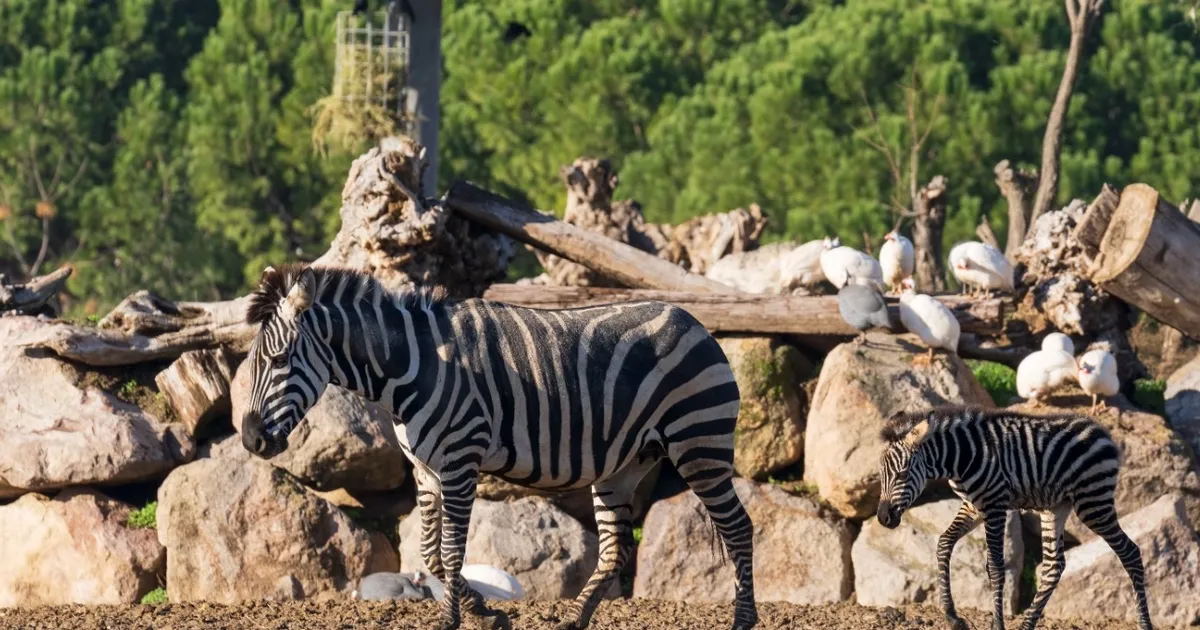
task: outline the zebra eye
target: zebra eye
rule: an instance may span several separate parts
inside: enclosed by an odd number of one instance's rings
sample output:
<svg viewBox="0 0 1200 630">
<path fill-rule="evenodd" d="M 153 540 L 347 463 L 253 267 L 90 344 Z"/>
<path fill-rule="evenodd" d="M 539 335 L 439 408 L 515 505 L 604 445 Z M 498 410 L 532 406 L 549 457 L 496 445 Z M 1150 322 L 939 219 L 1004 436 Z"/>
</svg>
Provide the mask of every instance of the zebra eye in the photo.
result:
<svg viewBox="0 0 1200 630">
<path fill-rule="evenodd" d="M 285 355 L 274 357 L 271 361 L 271 366 L 275 369 L 281 369 L 287 366 L 288 362 L 288 357 Z"/>
</svg>

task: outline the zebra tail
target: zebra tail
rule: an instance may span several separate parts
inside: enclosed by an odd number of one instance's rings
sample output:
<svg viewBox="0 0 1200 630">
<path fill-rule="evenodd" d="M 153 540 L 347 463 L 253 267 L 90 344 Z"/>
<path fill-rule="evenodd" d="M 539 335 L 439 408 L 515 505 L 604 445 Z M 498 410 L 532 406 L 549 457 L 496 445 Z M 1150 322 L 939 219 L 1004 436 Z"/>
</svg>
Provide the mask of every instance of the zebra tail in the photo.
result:
<svg viewBox="0 0 1200 630">
<path fill-rule="evenodd" d="M 710 534 L 710 551 L 713 558 L 717 560 L 721 564 L 725 564 L 729 562 L 728 554 L 715 522 L 710 515 L 707 514 Z"/>
</svg>

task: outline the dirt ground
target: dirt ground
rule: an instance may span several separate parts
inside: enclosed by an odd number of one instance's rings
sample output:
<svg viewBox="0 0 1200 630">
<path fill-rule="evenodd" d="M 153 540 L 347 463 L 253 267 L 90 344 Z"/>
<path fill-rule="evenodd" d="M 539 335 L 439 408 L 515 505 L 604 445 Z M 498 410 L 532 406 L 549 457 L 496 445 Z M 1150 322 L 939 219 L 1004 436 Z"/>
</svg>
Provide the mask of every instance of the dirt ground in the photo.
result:
<svg viewBox="0 0 1200 630">
<path fill-rule="evenodd" d="M 0 610 L 0 628 L 7 630 L 244 630 L 350 630 L 354 629 L 427 630 L 435 627 L 438 610 L 434 603 L 371 603 L 341 601 L 333 602 L 267 602 L 228 606 L 209 604 L 179 604 L 84 607 L 80 606 Z M 757 627 L 763 630 L 910 630 L 946 628 L 939 610 L 931 607 L 865 608 L 850 604 L 819 606 L 765 603 L 759 605 L 760 622 Z M 590 627 L 596 630 L 726 630 L 733 619 L 730 605 L 694 604 L 646 600 L 618 600 L 601 603 Z M 550 603 L 497 604 L 502 616 L 485 620 L 467 617 L 462 627 L 466 630 L 477 628 L 550 629 L 566 611 L 567 602 Z M 1045 620 L 1038 626 L 1042 630 L 1134 630 L 1133 624 Z M 963 611 L 966 618 L 975 629 L 989 629 L 989 616 L 975 611 Z"/>
</svg>

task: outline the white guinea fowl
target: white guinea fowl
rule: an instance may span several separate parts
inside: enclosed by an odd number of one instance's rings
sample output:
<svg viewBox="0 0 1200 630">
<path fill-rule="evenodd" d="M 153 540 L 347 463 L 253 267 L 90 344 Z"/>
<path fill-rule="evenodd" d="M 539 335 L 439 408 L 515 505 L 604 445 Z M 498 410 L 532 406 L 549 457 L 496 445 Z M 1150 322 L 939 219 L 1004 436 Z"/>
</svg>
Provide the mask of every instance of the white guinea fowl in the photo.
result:
<svg viewBox="0 0 1200 630">
<path fill-rule="evenodd" d="M 882 270 L 878 261 L 869 255 L 853 248 L 841 245 L 838 238 L 825 238 L 824 249 L 820 256 L 820 267 L 827 280 L 839 289 L 848 284 L 853 284 L 871 287 L 881 292 L 884 290 Z"/>
<path fill-rule="evenodd" d="M 929 349 L 928 361 L 932 361 L 934 348 L 942 348 L 952 353 L 956 353 L 960 336 L 960 324 L 951 310 L 939 301 L 928 295 L 915 293 L 912 278 L 906 278 L 901 282 L 902 292 L 900 299 L 899 312 L 902 325 L 909 331 L 918 336 Z"/>
<path fill-rule="evenodd" d="M 948 258 L 955 276 L 963 285 L 980 289 L 984 291 L 997 290 L 1012 292 L 1014 288 L 1013 268 L 1000 250 L 984 243 L 972 241 L 959 244 L 951 250 Z"/>
<path fill-rule="evenodd" d="M 1085 353 L 1077 360 L 1078 368 L 1077 378 L 1082 389 L 1088 394 L 1092 396 L 1092 413 L 1107 407 L 1105 398 L 1116 395 L 1120 388 L 1116 359 L 1111 353 L 1103 349 L 1096 349 Z"/>
<path fill-rule="evenodd" d="M 1077 365 L 1073 355 L 1074 346 L 1069 337 L 1061 333 L 1052 333 L 1043 340 L 1042 349 L 1027 356 L 1018 366 L 1016 381 L 1018 395 L 1036 404 L 1040 404 L 1042 398 L 1058 389 L 1071 380 L 1076 377 Z"/>
<path fill-rule="evenodd" d="M 885 241 L 881 247 L 879 258 L 884 281 L 890 290 L 894 292 L 902 291 L 901 286 L 904 279 L 912 276 L 916 259 L 912 242 L 894 230 L 885 236 Z"/>
</svg>

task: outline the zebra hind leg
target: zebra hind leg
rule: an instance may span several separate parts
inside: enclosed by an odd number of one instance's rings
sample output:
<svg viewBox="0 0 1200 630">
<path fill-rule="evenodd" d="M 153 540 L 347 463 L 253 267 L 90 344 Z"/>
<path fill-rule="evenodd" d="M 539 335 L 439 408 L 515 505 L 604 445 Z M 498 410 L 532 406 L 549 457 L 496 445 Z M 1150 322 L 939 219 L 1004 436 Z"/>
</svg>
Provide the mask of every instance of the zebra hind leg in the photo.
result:
<svg viewBox="0 0 1200 630">
<path fill-rule="evenodd" d="M 1128 536 L 1119 525 L 1115 507 L 1111 492 L 1101 500 L 1091 502 L 1081 501 L 1075 505 L 1076 513 L 1087 527 L 1105 540 L 1119 558 L 1132 583 L 1138 607 L 1139 630 L 1153 630 L 1151 622 L 1145 588 L 1144 568 L 1139 547 Z"/>
<path fill-rule="evenodd" d="M 1041 514 L 1042 534 L 1042 558 L 1038 576 L 1038 588 L 1020 626 L 1021 630 L 1034 630 L 1040 619 L 1047 603 L 1055 589 L 1065 566 L 1063 530 L 1071 508 L 1067 505 Z"/>
<path fill-rule="evenodd" d="M 980 514 L 972 504 L 964 501 L 951 524 L 939 538 L 936 551 L 941 604 L 950 630 L 967 630 L 968 626 L 957 614 L 952 595 L 950 576 L 950 562 L 955 547 L 960 539 L 977 527 L 980 522 Z"/>
<path fill-rule="evenodd" d="M 708 435 L 670 444 L 668 453 L 677 470 L 705 506 L 735 567 L 737 582 L 733 630 L 747 630 L 755 626 L 758 620 L 754 591 L 753 562 L 753 529 L 750 517 L 735 491 L 733 483 L 733 440 L 731 419 L 727 441 L 724 435 Z"/>
<path fill-rule="evenodd" d="M 555 630 L 582 630 L 587 627 L 594 612 L 601 600 L 609 590 L 632 554 L 634 545 L 632 515 L 632 503 L 637 486 L 642 479 L 657 462 L 659 458 L 651 456 L 644 459 L 639 455 L 639 461 L 633 462 L 610 478 L 593 486 L 593 502 L 599 542 L 599 551 L 597 567 L 579 596 L 572 602 L 567 621 L 557 626 Z"/>
</svg>

